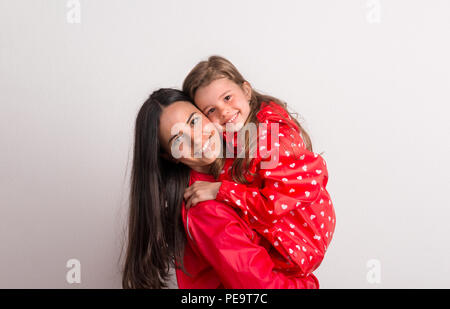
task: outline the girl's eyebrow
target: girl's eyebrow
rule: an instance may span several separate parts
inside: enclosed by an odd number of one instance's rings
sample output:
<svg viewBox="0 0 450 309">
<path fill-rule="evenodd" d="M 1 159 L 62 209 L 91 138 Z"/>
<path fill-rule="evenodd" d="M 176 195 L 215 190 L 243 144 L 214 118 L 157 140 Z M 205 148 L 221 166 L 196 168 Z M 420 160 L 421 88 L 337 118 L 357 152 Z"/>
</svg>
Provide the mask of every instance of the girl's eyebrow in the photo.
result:
<svg viewBox="0 0 450 309">
<path fill-rule="evenodd" d="M 193 116 L 193 115 L 197 113 L 198 112 L 193 111 L 195 112 L 191 113 L 187 121 L 186 120 L 186 124 L 188 124 L 190 120 Z M 179 133 L 174 135 L 169 139 L 168 143 L 170 146 L 171 141 L 176 137 L 180 134 Z"/>
<path fill-rule="evenodd" d="M 223 96 L 228 92 L 232 90 L 230 89 L 228 90 L 227 90 L 221 94 L 218 98 L 219 99 Z"/>
</svg>

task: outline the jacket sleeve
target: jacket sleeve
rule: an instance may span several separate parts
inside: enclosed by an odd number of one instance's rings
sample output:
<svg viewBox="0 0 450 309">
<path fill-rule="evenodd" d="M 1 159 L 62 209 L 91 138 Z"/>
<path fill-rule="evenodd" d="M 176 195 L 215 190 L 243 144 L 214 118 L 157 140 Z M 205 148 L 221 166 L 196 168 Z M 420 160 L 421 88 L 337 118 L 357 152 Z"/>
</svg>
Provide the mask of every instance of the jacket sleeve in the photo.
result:
<svg viewBox="0 0 450 309">
<path fill-rule="evenodd" d="M 306 149 L 300 134 L 280 121 L 278 132 L 267 131 L 267 140 L 271 140 L 273 134 L 278 134 L 279 139 L 274 144 L 269 152 L 278 161 L 273 168 L 263 169 L 262 164 L 269 161 L 270 157 L 264 159 L 259 151 L 257 156 L 252 162 L 251 170 L 257 173 L 262 181 L 260 187 L 252 187 L 227 180 L 223 180 L 216 198 L 217 201 L 223 202 L 233 207 L 240 209 L 250 222 L 256 222 L 265 225 L 270 225 L 287 213 L 295 209 L 304 207 L 314 202 L 327 182 L 328 176 L 324 160 L 318 155 Z M 311 218 L 304 217 L 307 223 Z"/>
<path fill-rule="evenodd" d="M 242 289 L 252 288 L 257 289 L 295 289 L 318 288 L 318 282 L 314 275 L 303 277 L 288 276 L 274 270 L 274 264 L 266 249 L 251 241 L 253 233 L 233 209 L 221 203 L 214 201 L 205 201 L 188 211 L 188 233 L 199 252 L 215 270 L 219 276 L 225 288 Z"/>
</svg>

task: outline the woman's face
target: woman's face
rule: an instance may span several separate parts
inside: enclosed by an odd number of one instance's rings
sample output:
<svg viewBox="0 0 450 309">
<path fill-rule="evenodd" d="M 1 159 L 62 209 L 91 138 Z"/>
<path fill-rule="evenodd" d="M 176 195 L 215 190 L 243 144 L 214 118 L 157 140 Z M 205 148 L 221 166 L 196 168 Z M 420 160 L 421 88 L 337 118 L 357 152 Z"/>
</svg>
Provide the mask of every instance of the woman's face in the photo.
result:
<svg viewBox="0 0 450 309">
<path fill-rule="evenodd" d="M 189 102 L 181 101 L 173 103 L 169 106 L 164 108 L 160 117 L 159 135 L 161 146 L 171 157 L 195 170 L 202 172 L 206 172 L 209 165 L 215 161 L 219 154 L 221 149 L 221 140 L 216 128 L 201 111 Z"/>
<path fill-rule="evenodd" d="M 195 103 L 199 108 L 213 123 L 224 131 L 228 130 L 233 132 L 238 131 L 243 127 L 250 113 L 250 108 L 249 101 L 251 97 L 251 87 L 249 83 L 245 82 L 241 86 L 227 78 L 220 78 L 210 83 L 209 85 L 201 87 L 195 92 Z"/>
</svg>

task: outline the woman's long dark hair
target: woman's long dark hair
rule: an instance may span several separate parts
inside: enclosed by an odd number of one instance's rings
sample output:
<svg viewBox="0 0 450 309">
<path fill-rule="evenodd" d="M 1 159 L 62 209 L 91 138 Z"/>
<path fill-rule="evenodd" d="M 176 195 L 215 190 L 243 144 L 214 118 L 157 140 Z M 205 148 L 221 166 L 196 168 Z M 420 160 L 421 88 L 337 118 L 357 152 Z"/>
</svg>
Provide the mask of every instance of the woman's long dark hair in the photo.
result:
<svg viewBox="0 0 450 309">
<path fill-rule="evenodd" d="M 128 241 L 122 281 L 123 288 L 162 288 L 167 287 L 170 268 L 175 267 L 183 269 L 183 255 L 186 238 L 181 216 L 184 189 L 188 186 L 190 169 L 186 166 L 162 157 L 162 150 L 159 139 L 159 126 L 162 109 L 178 101 L 193 102 L 189 97 L 179 90 L 164 88 L 156 91 L 147 99 L 138 112 L 135 125 L 135 135 L 133 161 L 131 175 L 128 222 Z"/>
</svg>

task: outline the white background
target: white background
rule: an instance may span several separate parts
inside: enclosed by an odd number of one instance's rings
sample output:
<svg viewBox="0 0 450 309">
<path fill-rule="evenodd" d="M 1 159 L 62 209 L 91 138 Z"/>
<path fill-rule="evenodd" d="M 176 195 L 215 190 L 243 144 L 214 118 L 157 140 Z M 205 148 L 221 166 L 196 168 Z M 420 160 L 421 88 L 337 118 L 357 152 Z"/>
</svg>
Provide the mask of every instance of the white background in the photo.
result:
<svg viewBox="0 0 450 309">
<path fill-rule="evenodd" d="M 80 23 L 68 23 L 66 0 L 0 0 L 0 288 L 121 288 L 120 261 L 132 154 L 134 122 L 138 109 L 152 91 L 160 87 L 180 87 L 185 76 L 196 63 L 214 53 L 229 58 L 256 89 L 284 100 L 297 112 L 310 135 L 316 152 L 323 151 L 330 175 L 328 186 L 337 213 L 337 226 L 332 244 L 324 261 L 316 273 L 323 288 L 450 288 L 450 213 L 449 148 L 450 58 L 450 2 L 445 0 L 335 1 L 249 0 L 207 1 L 81 0 Z M 81 284 L 66 283 L 67 261 L 72 257 L 81 261 Z M 381 282 L 373 285 L 367 281 L 367 260 L 378 259 L 381 266 Z"/>
</svg>

